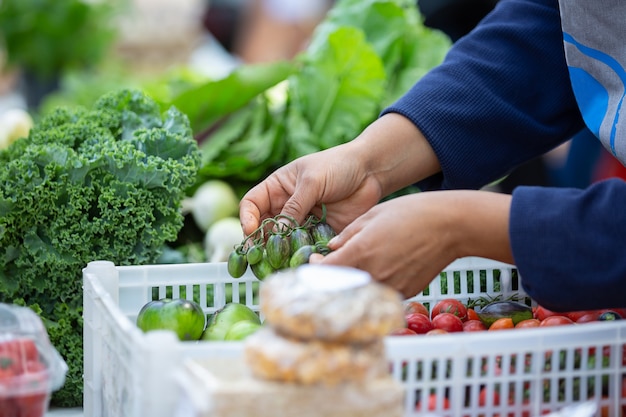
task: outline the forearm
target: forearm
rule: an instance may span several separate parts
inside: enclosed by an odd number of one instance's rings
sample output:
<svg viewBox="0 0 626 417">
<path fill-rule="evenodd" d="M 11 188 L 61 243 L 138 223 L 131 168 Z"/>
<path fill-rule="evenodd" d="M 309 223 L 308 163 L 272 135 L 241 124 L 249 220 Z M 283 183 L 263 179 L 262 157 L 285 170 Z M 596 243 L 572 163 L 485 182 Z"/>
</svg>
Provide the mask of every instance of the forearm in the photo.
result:
<svg viewBox="0 0 626 417">
<path fill-rule="evenodd" d="M 456 245 L 456 250 L 458 257 L 469 256 L 479 256 L 497 260 L 508 263 L 514 264 L 509 235 L 509 219 L 511 204 L 511 196 L 506 194 L 484 191 L 443 191 L 450 194 L 451 198 L 447 205 L 451 209 L 453 218 L 452 224 L 459 226 L 450 232 L 456 235 L 452 238 Z"/>
<path fill-rule="evenodd" d="M 419 184 L 421 188 L 478 189 L 500 178 L 524 162 L 542 154 L 568 139 L 584 126 L 572 89 L 564 54 L 557 2 L 540 0 L 511 0 L 499 2 L 493 13 L 469 34 L 454 44 L 443 63 L 420 79 L 408 93 L 382 112 L 402 113 L 415 124 L 429 141 L 441 165 L 442 176 L 438 176 L 427 183 Z"/>
<path fill-rule="evenodd" d="M 383 116 L 373 123 L 356 138 L 345 145 L 348 155 L 361 161 L 367 174 L 374 176 L 380 186 L 384 196 L 439 172 L 440 168 L 437 158 L 428 142 L 414 124 L 403 116 L 398 114 L 391 113 Z"/>
</svg>

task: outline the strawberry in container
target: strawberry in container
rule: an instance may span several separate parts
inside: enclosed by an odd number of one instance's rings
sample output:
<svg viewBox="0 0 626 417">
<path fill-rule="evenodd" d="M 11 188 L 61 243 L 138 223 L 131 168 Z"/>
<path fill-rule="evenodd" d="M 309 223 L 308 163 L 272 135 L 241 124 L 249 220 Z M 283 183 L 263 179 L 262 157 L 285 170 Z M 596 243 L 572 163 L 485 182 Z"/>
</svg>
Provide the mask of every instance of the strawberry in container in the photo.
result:
<svg viewBox="0 0 626 417">
<path fill-rule="evenodd" d="M 58 389 L 63 385 L 67 371 L 67 365 L 57 351 L 50 343 L 47 332 L 40 318 L 30 308 L 0 303 L 0 417 L 43 417 L 47 410 L 52 392 Z"/>
</svg>

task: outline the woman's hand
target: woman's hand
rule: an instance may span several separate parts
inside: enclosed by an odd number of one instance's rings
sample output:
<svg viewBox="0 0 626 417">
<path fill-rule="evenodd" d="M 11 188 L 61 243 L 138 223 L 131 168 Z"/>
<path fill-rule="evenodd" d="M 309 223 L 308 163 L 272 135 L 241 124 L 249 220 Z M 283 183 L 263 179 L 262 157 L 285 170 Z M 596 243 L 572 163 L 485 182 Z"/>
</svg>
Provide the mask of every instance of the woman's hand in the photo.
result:
<svg viewBox="0 0 626 417">
<path fill-rule="evenodd" d="M 374 176 L 368 174 L 358 159 L 351 156 L 345 144 L 335 148 L 302 157 L 278 169 L 260 184 L 248 191 L 240 203 L 240 218 L 245 235 L 252 233 L 260 224 L 263 219 L 281 214 L 294 218 L 300 225 L 310 213 L 322 216 L 322 204 L 326 205 L 326 222 L 336 230 L 341 230 L 354 219 L 364 213 L 378 202 L 382 197 L 380 185 Z"/>
<path fill-rule="evenodd" d="M 281 214 L 294 218 L 299 224 L 310 214 L 321 216 L 323 203 L 326 207 L 326 220 L 335 230 L 340 231 L 356 218 L 363 214 L 390 193 L 435 173 L 440 169 L 435 154 L 426 140 L 413 123 L 399 114 L 387 114 L 374 122 L 355 139 L 345 144 L 323 151 L 302 157 L 280 168 L 246 194 L 240 204 L 240 218 L 245 235 L 253 232 L 265 218 Z"/>
<path fill-rule="evenodd" d="M 511 197 L 505 194 L 477 191 L 433 191 L 399 197 L 377 205 L 350 224 L 329 243 L 332 252 L 324 257 L 318 255 L 311 258 L 310 262 L 351 266 L 367 271 L 377 280 L 395 288 L 408 298 L 418 294 L 448 265 L 457 258 L 465 256 L 481 256 L 512 263 L 512 258 L 508 235 L 508 221 Z"/>
</svg>

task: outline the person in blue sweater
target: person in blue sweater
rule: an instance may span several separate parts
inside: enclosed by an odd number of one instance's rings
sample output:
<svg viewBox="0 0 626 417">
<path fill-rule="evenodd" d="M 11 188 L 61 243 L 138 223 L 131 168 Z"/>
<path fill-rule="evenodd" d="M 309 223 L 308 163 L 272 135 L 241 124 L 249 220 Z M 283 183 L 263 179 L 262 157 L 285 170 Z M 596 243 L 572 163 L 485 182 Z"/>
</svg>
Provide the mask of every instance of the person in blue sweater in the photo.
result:
<svg viewBox="0 0 626 417">
<path fill-rule="evenodd" d="M 539 304 L 556 311 L 626 307 L 626 182 L 617 178 L 602 180 L 584 189 L 531 186 L 518 186 L 512 194 L 485 191 L 484 187 L 505 175 L 519 165 L 565 142 L 586 126 L 615 158 L 626 163 L 626 123 L 621 120 L 620 111 L 626 89 L 626 34 L 623 30 L 626 2 L 616 0 L 502 0 L 470 33 L 456 41 L 442 64 L 420 79 L 404 96 L 383 111 L 380 117 L 350 142 L 296 160 L 280 168 L 246 193 L 240 204 L 240 220 L 247 235 L 265 218 L 282 213 L 301 221 L 310 213 L 320 215 L 325 203 L 328 223 L 340 233 L 328 244 L 333 251 L 310 262 L 353 266 L 367 271 L 377 280 L 392 286 L 408 297 L 420 293 L 447 264 L 463 256 L 481 256 L 517 265 L 525 291 Z M 423 191 L 381 202 L 386 195 L 416 182 Z"/>
</svg>

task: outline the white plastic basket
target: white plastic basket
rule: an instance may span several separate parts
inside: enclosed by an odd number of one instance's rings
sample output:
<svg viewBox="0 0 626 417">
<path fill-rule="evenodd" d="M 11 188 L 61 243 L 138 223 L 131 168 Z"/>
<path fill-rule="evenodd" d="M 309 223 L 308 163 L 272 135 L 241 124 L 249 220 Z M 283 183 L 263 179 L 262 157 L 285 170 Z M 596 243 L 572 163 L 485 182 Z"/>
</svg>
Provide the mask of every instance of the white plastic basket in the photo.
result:
<svg viewBox="0 0 626 417">
<path fill-rule="evenodd" d="M 626 377 L 626 320 L 570 326 L 490 332 L 461 333 L 429 337 L 421 336 L 388 337 L 385 342 L 392 375 L 406 386 L 405 416 L 477 417 L 482 416 L 538 416 L 568 405 L 593 401 L 598 405 L 597 416 L 620 416 L 626 404 L 622 379 Z M 179 342 L 171 332 L 142 333 L 134 324 L 140 308 L 150 300 L 167 296 L 197 299 L 207 314 L 212 313 L 229 301 L 240 302 L 258 311 L 256 292 L 259 281 L 249 272 L 239 279 L 230 278 L 224 263 L 134 266 L 117 266 L 107 261 L 93 261 L 83 270 L 84 292 L 84 417 L 172 417 L 180 401 L 180 391 L 175 375 L 186 359 L 211 357 L 238 358 L 242 355 L 242 342 Z M 456 298 L 464 302 L 483 296 L 525 296 L 515 266 L 480 258 L 462 258 L 449 265 L 416 300 L 431 306 L 442 298 Z M 416 410 L 416 405 L 433 394 L 433 409 Z"/>
</svg>

